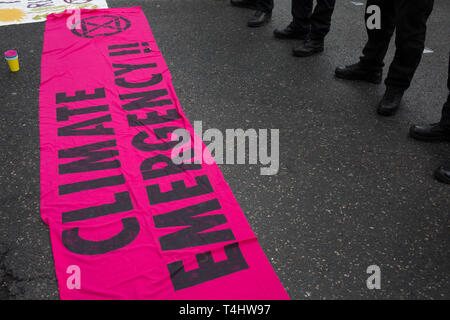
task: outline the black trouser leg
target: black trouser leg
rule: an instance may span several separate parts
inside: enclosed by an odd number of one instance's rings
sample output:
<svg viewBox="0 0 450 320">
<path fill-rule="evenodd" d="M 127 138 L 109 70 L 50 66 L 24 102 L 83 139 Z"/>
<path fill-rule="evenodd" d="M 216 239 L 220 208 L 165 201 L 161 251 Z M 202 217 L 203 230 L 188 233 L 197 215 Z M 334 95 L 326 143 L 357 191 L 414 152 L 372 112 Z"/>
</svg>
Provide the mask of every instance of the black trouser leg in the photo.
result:
<svg viewBox="0 0 450 320">
<path fill-rule="evenodd" d="M 448 97 L 448 98 L 442 109 L 442 116 L 440 122 L 441 125 L 449 129 L 450 129 L 450 91 Z"/>
<path fill-rule="evenodd" d="M 395 16 L 394 3 L 398 0 L 367 0 L 367 6 L 376 5 L 380 7 L 381 13 L 381 29 L 368 29 L 366 23 L 366 28 L 368 36 L 368 40 L 363 50 L 363 55 L 360 59 L 361 64 L 369 70 L 380 71 L 384 68 L 384 59 L 388 49 L 390 41 L 395 30 Z M 366 22 L 370 15 L 366 13 L 365 18 L 365 22 Z"/>
<path fill-rule="evenodd" d="M 394 59 L 390 66 L 389 72 L 385 82 L 386 86 L 397 87 L 406 90 L 410 85 L 411 81 L 423 55 L 427 25 L 427 21 L 433 9 L 434 0 L 394 0 L 396 19 L 396 50 Z"/>
<path fill-rule="evenodd" d="M 302 33 L 311 33 L 311 38 L 316 39 L 322 39 L 326 36 L 330 29 L 331 23 L 331 18 L 334 10 L 335 0 L 317 0 L 317 4 L 313 12 L 313 8 L 314 0 L 292 0 L 292 8 L 293 24 L 295 29 Z"/>
<path fill-rule="evenodd" d="M 273 0 L 255 0 L 255 4 L 257 9 L 266 12 L 272 12 L 274 5 Z"/>
<path fill-rule="evenodd" d="M 324 39 L 327 34 L 329 33 L 331 25 L 332 14 L 333 14 L 335 4 L 335 0 L 317 0 L 317 4 L 311 17 L 311 34 L 310 38 L 313 39 L 320 40 Z"/>
<path fill-rule="evenodd" d="M 450 53 L 449 56 L 449 61 L 448 80 L 447 85 L 449 92 L 448 98 L 442 109 L 442 116 L 440 122 L 441 125 L 449 128 L 450 130 Z"/>
<path fill-rule="evenodd" d="M 313 10 L 313 0 L 291 0 L 291 10 L 293 18 L 293 25 L 295 29 L 302 33 L 309 34 L 311 29 L 311 18 Z"/>
</svg>

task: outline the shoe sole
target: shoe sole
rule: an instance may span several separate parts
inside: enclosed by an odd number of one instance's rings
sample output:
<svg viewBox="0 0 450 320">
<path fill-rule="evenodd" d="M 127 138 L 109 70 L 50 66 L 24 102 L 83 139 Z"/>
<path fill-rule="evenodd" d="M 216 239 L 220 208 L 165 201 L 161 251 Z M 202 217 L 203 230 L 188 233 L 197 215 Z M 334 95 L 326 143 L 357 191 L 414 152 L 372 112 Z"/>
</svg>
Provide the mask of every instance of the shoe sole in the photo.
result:
<svg viewBox="0 0 450 320">
<path fill-rule="evenodd" d="M 439 181 L 440 182 L 447 184 L 450 184 L 450 179 L 447 178 L 443 176 L 438 173 L 440 171 L 435 171 L 434 174 L 435 179 Z"/>
<path fill-rule="evenodd" d="M 323 49 L 315 51 L 314 52 L 304 53 L 299 53 L 293 52 L 293 56 L 298 57 L 307 57 L 315 55 L 323 52 L 325 50 Z"/>
<path fill-rule="evenodd" d="M 379 109 L 377 109 L 377 113 L 382 116 L 392 116 L 396 114 L 398 110 L 399 109 L 396 109 L 392 111 L 383 111 Z"/>
<path fill-rule="evenodd" d="M 411 128 L 409 132 L 410 137 L 414 139 L 419 141 L 430 142 L 448 142 L 450 141 L 450 137 L 429 137 L 416 134 Z"/>
<path fill-rule="evenodd" d="M 268 20 L 260 24 L 254 24 L 256 25 L 250 24 L 248 22 L 247 27 L 254 28 L 260 27 L 264 26 L 268 24 L 270 20 Z"/>
<path fill-rule="evenodd" d="M 357 81 L 362 81 L 371 83 L 376 84 L 381 84 L 382 80 L 383 79 L 378 79 L 368 78 L 358 77 L 344 76 L 337 73 L 335 73 L 335 76 L 340 79 L 346 80 Z"/>
<path fill-rule="evenodd" d="M 253 24 L 255 25 L 248 23 L 247 22 L 247 26 L 251 28 L 261 27 L 267 25 L 270 21 L 272 17 L 271 13 L 270 16 L 267 18 L 262 23 L 258 24 Z"/>
</svg>

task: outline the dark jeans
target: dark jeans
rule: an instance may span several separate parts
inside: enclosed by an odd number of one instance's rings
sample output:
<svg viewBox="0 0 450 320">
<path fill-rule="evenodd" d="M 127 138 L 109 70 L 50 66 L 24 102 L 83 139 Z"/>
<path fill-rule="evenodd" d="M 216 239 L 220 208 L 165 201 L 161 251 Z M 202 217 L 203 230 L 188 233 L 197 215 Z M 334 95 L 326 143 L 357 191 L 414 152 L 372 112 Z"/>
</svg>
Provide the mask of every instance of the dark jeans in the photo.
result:
<svg viewBox="0 0 450 320">
<path fill-rule="evenodd" d="M 254 0 L 256 8 L 259 10 L 266 12 L 272 12 L 274 5 L 273 0 Z"/>
<path fill-rule="evenodd" d="M 447 85 L 449 92 L 448 98 L 446 103 L 444 105 L 442 111 L 442 116 L 440 122 L 441 125 L 446 127 L 450 129 L 450 53 L 449 56 L 449 61 L 448 80 Z"/>
<path fill-rule="evenodd" d="M 332 14 L 333 14 L 335 4 L 335 0 L 318 0 L 313 12 L 313 0 L 292 0 L 293 27 L 303 33 L 310 33 L 310 39 L 323 40 L 330 30 Z"/>
<path fill-rule="evenodd" d="M 380 7 L 381 11 L 381 29 L 367 29 L 368 37 L 368 41 L 363 51 L 363 55 L 360 62 L 369 69 L 381 71 L 384 66 L 384 60 L 393 33 L 396 32 L 396 41 L 395 39 L 396 50 L 394 59 L 390 67 L 388 75 L 385 82 L 387 86 L 392 86 L 407 90 L 409 86 L 423 54 L 426 31 L 426 24 L 434 6 L 434 0 L 367 0 L 367 6 L 376 5 Z M 365 22 L 370 15 L 366 14 Z"/>
</svg>

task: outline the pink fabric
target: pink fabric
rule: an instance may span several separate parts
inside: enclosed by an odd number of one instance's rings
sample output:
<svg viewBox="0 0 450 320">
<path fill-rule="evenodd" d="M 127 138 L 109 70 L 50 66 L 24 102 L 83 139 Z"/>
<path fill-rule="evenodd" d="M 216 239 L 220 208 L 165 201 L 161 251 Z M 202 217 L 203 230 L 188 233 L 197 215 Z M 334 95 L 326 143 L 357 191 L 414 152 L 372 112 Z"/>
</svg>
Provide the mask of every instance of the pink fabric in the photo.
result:
<svg viewBox="0 0 450 320">
<path fill-rule="evenodd" d="M 41 217 L 49 227 L 61 299 L 289 299 L 285 291 L 260 247 L 246 219 L 216 164 L 203 164 L 199 170 L 187 170 L 155 177 L 152 172 L 165 166 L 161 163 L 149 168 L 142 165 L 145 160 L 160 155 L 170 156 L 172 150 L 142 150 L 132 144 L 140 133 L 146 136 L 145 145 L 170 142 L 171 134 L 155 136 L 154 129 L 172 127 L 186 128 L 193 135 L 192 126 L 183 113 L 173 87 L 170 74 L 141 9 L 137 7 L 81 11 L 82 30 L 70 30 L 66 23 L 70 13 L 48 15 L 44 39 L 40 96 L 41 180 Z M 192 219 L 206 223 L 214 217 L 216 222 L 201 231 L 177 236 L 163 245 L 165 235 L 173 234 L 192 225 L 181 219 L 181 211 L 174 212 L 173 219 L 161 219 L 164 214 L 198 204 L 215 203 L 220 203 L 220 208 L 200 214 Z M 158 192 L 171 192 L 175 180 L 187 187 L 196 187 L 199 176 L 203 180 L 198 195 L 159 203 Z M 166 89 L 168 93 L 152 101 L 170 100 L 170 103 L 156 103 L 140 108 L 126 106 L 139 98 L 125 95 Z M 172 109 L 171 117 L 162 118 L 161 123 L 131 126 L 128 117 L 135 115 L 144 120 L 149 112 L 157 112 L 152 116 L 165 114 Z M 87 158 L 80 155 L 75 148 L 88 145 L 93 152 L 110 151 L 109 156 L 73 165 L 67 165 Z M 113 185 L 93 188 L 74 183 L 99 179 L 118 176 Z M 131 201 L 132 209 L 118 210 L 110 209 L 118 193 Z M 71 286 L 72 278 L 74 267 L 79 269 L 80 288 Z M 123 69 L 123 65 L 139 65 L 157 64 L 132 71 Z M 110 141 L 111 145 L 93 150 L 95 144 Z M 100 170 L 97 164 L 102 161 L 110 163 Z M 127 233 L 121 238 L 117 236 L 126 226 Z M 139 84 L 140 88 L 128 88 L 130 83 Z M 145 179 L 142 167 L 151 175 Z M 152 204 L 148 194 L 157 198 Z M 209 192 L 208 181 L 213 190 Z"/>
</svg>

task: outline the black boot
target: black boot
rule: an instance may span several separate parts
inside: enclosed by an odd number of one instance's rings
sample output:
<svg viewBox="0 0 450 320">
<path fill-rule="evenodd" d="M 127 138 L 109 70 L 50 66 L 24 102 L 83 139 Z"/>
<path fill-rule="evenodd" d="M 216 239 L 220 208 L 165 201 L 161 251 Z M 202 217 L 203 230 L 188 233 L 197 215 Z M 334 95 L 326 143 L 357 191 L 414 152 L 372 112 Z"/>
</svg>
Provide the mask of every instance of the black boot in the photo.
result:
<svg viewBox="0 0 450 320">
<path fill-rule="evenodd" d="M 448 167 L 442 166 L 438 168 L 434 173 L 435 178 L 439 181 L 448 184 L 450 184 L 450 168 Z"/>
<path fill-rule="evenodd" d="M 387 116 L 391 116 L 395 114 L 399 108 L 404 94 L 404 90 L 399 88 L 391 87 L 387 87 L 384 95 L 380 103 L 379 103 L 377 111 L 379 115 Z"/>
<path fill-rule="evenodd" d="M 319 40 L 308 39 L 293 49 L 293 55 L 297 57 L 307 57 L 324 51 L 324 41 L 323 39 Z"/>
<path fill-rule="evenodd" d="M 415 125 L 411 126 L 409 133 L 412 138 L 423 141 L 450 141 L 450 128 L 446 128 L 438 123 L 426 125 Z"/>
<path fill-rule="evenodd" d="M 294 24 L 291 22 L 286 28 L 282 29 L 275 29 L 274 31 L 274 35 L 276 38 L 283 39 L 293 39 L 306 40 L 307 36 L 308 36 L 308 32 L 302 31 L 294 27 Z"/>
<path fill-rule="evenodd" d="M 337 67 L 335 71 L 335 76 L 338 78 L 348 80 L 359 80 L 368 82 L 376 84 L 380 84 L 382 80 L 382 71 L 375 71 L 365 68 L 361 63 L 357 63 L 352 65 L 341 67 Z"/>
<path fill-rule="evenodd" d="M 270 21 L 272 13 L 270 12 L 266 12 L 258 10 L 257 10 L 247 23 L 248 27 L 258 27 L 262 26 L 266 24 Z"/>
<path fill-rule="evenodd" d="M 256 9 L 256 4 L 255 6 L 254 2 L 247 0 L 231 0 L 230 2 L 232 6 L 241 7 L 243 8 Z"/>
</svg>

